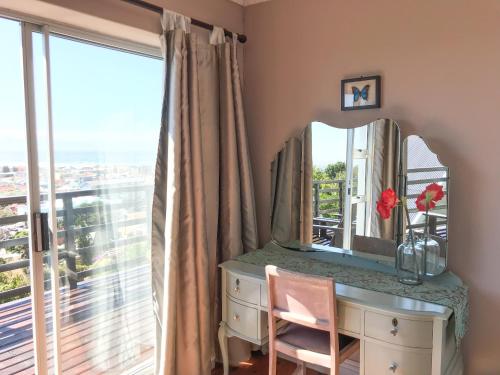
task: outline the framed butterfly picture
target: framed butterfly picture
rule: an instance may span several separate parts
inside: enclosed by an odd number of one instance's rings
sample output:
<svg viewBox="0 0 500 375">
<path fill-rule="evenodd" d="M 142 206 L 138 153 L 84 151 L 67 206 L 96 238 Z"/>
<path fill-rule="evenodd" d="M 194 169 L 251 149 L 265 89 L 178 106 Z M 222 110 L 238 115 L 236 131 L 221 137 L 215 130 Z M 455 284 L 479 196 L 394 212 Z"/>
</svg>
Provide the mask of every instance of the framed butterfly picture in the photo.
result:
<svg viewBox="0 0 500 375">
<path fill-rule="evenodd" d="M 344 111 L 377 108 L 381 107 L 380 101 L 381 93 L 381 76 L 377 76 L 361 77 L 357 78 L 345 79 L 341 81 L 341 110 Z"/>
</svg>

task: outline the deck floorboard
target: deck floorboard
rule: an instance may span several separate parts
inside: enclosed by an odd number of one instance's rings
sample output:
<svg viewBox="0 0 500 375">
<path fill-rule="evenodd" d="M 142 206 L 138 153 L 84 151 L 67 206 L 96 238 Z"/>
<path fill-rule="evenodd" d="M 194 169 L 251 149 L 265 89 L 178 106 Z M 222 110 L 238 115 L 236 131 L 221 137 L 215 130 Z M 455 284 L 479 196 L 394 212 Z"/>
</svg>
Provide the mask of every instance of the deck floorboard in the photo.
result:
<svg viewBox="0 0 500 375">
<path fill-rule="evenodd" d="M 74 375 L 79 374 L 118 374 L 138 363 L 152 359 L 154 324 L 150 299 L 149 286 L 149 273 L 145 267 L 139 267 L 124 274 L 102 276 L 79 282 L 77 289 L 61 289 L 61 317 L 62 364 L 64 374 Z M 0 375 L 34 375 L 34 360 L 30 296 L 18 300 L 0 305 Z M 45 302 L 48 313 L 46 318 L 47 332 L 51 331 L 50 297 L 47 293 Z M 47 341 L 49 348 L 53 345 L 50 335 Z M 49 349 L 49 367 L 53 361 Z"/>
</svg>

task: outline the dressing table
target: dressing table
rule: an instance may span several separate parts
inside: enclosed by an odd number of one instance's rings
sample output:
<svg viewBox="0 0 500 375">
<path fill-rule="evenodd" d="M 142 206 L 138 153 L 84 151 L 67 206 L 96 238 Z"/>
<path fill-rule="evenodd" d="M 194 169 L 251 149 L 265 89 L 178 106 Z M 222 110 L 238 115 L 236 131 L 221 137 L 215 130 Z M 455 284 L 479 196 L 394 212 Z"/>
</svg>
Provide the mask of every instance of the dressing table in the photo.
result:
<svg viewBox="0 0 500 375">
<path fill-rule="evenodd" d="M 361 344 L 359 374 L 366 375 L 396 374 L 415 375 L 460 375 L 463 371 L 462 355 L 456 348 L 453 312 L 450 308 L 441 305 L 369 290 L 338 283 L 336 287 L 339 320 L 338 325 L 340 333 L 360 339 Z M 229 364 L 227 342 L 227 337 L 236 337 L 265 348 L 267 341 L 267 296 L 264 266 L 259 266 L 236 260 L 230 260 L 220 265 L 222 272 L 222 318 L 218 334 L 223 358 L 224 374 L 228 375 Z"/>
<path fill-rule="evenodd" d="M 356 365 L 344 368 L 345 374 L 377 375 L 459 375 L 463 373 L 463 361 L 459 346 L 466 329 L 468 312 L 467 289 L 456 276 L 446 270 L 448 253 L 448 218 L 449 170 L 418 136 L 410 136 L 401 142 L 399 126 L 392 120 L 382 119 L 354 129 L 335 128 L 321 123 L 311 123 L 300 136 L 288 140 L 272 163 L 271 212 L 271 233 L 273 240 L 262 249 L 245 254 L 221 264 L 222 278 L 222 318 L 218 334 L 223 360 L 225 375 L 229 373 L 227 337 L 237 337 L 265 350 L 268 337 L 265 265 L 270 264 L 297 272 L 333 277 L 336 281 L 336 289 L 339 333 L 360 339 L 359 371 Z M 432 264 L 435 274 L 420 286 L 408 286 L 397 282 L 395 266 L 396 247 L 408 238 L 410 232 L 414 235 L 432 235 L 440 249 Z M 424 230 L 427 218 L 419 212 L 413 200 L 425 185 L 432 182 L 440 184 L 446 196 L 434 212 L 431 228 Z M 376 214 L 376 202 L 381 192 L 389 186 L 399 195 L 408 197 L 409 215 L 405 217 L 400 210 L 389 220 L 383 220 Z"/>
</svg>

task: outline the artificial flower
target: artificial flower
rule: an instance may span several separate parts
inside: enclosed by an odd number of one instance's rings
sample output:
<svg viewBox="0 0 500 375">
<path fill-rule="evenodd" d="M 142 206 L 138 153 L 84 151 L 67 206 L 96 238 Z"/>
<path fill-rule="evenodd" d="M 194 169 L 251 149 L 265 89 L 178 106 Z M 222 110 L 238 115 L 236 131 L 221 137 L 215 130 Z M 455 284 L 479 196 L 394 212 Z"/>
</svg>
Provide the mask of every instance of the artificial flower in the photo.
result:
<svg viewBox="0 0 500 375">
<path fill-rule="evenodd" d="M 377 205 L 376 207 L 379 214 L 383 219 L 387 219 L 390 218 L 391 210 L 386 206 L 385 206 L 383 202 L 379 200 L 378 202 L 377 200 Z"/>
<path fill-rule="evenodd" d="M 444 197 L 443 187 L 440 184 L 432 183 L 426 187 L 424 191 L 420 194 L 416 200 L 416 206 L 419 211 L 427 211 L 431 209 L 435 208 L 437 202 Z"/>
<path fill-rule="evenodd" d="M 394 190 L 389 188 L 382 192 L 381 197 L 379 201 L 377 201 L 377 210 L 380 215 L 383 219 L 387 219 L 390 217 L 391 211 L 398 203 L 398 199 Z"/>
</svg>

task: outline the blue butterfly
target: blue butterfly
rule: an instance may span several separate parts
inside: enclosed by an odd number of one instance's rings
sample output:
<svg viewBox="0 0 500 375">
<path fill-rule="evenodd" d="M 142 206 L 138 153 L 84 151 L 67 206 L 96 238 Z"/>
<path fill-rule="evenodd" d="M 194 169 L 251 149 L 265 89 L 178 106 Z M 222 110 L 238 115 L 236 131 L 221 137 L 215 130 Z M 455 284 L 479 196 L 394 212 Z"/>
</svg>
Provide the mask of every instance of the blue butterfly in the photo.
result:
<svg viewBox="0 0 500 375">
<path fill-rule="evenodd" d="M 365 100 L 369 99 L 368 98 L 368 92 L 370 85 L 365 85 L 362 90 L 360 90 L 356 87 L 354 86 L 352 87 L 352 91 L 354 95 L 354 102 L 356 102 L 359 100 L 360 96 Z"/>
</svg>

